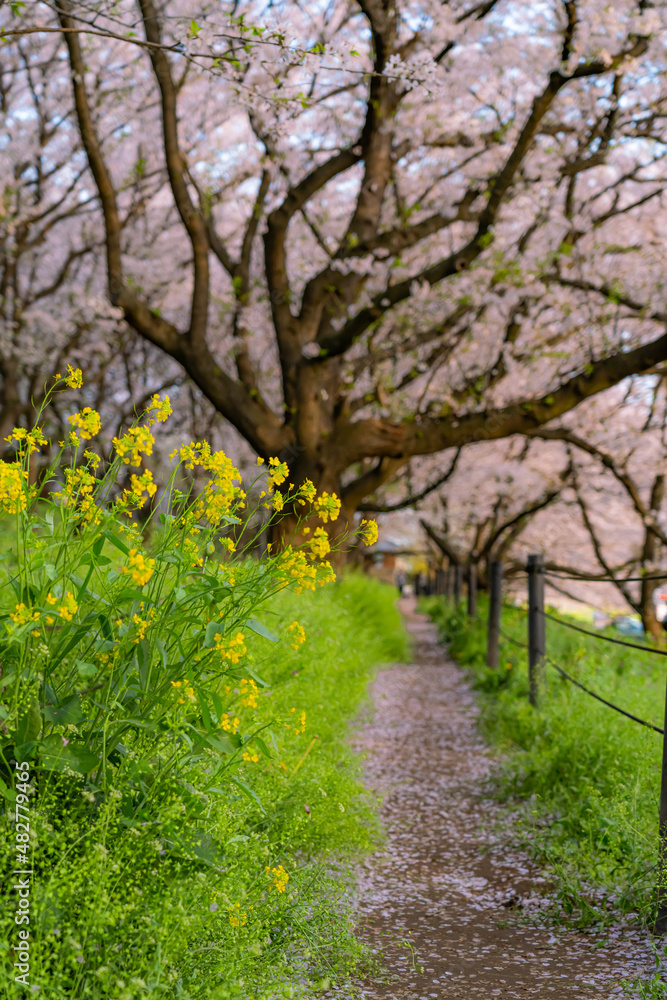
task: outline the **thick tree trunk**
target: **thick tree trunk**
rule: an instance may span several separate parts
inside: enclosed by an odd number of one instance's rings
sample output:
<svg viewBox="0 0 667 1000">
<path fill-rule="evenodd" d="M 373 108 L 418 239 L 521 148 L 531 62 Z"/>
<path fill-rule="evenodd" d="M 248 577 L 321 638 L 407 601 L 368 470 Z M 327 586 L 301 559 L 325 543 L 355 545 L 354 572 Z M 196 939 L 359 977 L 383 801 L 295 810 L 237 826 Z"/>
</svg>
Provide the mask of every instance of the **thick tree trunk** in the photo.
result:
<svg viewBox="0 0 667 1000">
<path fill-rule="evenodd" d="M 653 596 L 656 584 L 654 580 L 646 580 L 641 583 L 640 600 L 640 612 L 644 629 L 653 639 L 662 644 L 665 639 L 665 633 L 656 617 Z M 665 480 L 664 474 L 658 473 L 655 478 L 652 486 L 649 510 L 652 519 L 656 519 L 664 498 Z M 645 526 L 645 536 L 642 554 L 642 566 L 651 566 L 655 560 L 658 541 L 656 534 L 652 529 L 649 522 Z"/>
</svg>

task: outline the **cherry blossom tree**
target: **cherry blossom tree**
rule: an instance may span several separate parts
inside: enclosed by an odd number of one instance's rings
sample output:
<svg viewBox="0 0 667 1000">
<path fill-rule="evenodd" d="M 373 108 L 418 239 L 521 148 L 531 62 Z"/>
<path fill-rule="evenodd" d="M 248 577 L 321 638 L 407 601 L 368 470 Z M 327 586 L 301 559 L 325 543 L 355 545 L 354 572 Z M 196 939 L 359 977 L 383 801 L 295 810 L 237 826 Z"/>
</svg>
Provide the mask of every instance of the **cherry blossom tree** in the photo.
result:
<svg viewBox="0 0 667 1000">
<path fill-rule="evenodd" d="M 655 638 L 664 639 L 664 631 L 656 618 L 654 596 L 661 573 L 667 581 L 667 511 L 665 507 L 665 477 L 667 469 L 667 386 L 662 373 L 652 379 L 639 379 L 629 386 L 622 401 L 602 398 L 593 406 L 586 406 L 574 425 L 537 430 L 534 435 L 544 441 L 564 443 L 572 462 L 572 488 L 581 523 L 589 542 L 583 560 L 581 551 L 567 562 L 553 553 L 546 558 L 548 566 L 584 580 L 609 579 L 628 606 L 640 615 L 645 630 Z"/>
<path fill-rule="evenodd" d="M 104 242 L 106 292 L 115 317 L 182 372 L 260 456 L 286 457 L 295 483 L 307 478 L 343 497 L 345 518 L 413 457 L 536 430 L 633 373 L 651 370 L 667 356 L 661 246 L 664 225 L 666 8 L 664 3 L 551 0 L 547 3 L 410 0 L 216 5 L 148 0 L 90 4 L 56 0 L 5 17 L 5 51 L 15 52 L 30 39 L 29 65 L 49 57 L 56 64 L 44 88 L 58 108 L 72 157 L 97 225 L 89 231 Z M 77 287 L 71 262 L 62 284 Z"/>
<path fill-rule="evenodd" d="M 503 442 L 471 444 L 458 459 L 456 452 L 444 475 L 434 480 L 433 459 L 425 461 L 391 491 L 401 499 L 387 497 L 387 502 L 364 501 L 361 509 L 378 511 L 418 510 L 422 525 L 440 555 L 451 564 L 477 564 L 481 585 L 487 583 L 489 559 L 503 559 L 508 578 L 524 573 L 528 553 L 544 553 L 549 591 L 595 607 L 618 607 L 618 601 L 640 615 L 645 631 L 662 640 L 665 634 L 656 618 L 654 593 L 667 578 L 667 506 L 665 502 L 665 474 L 667 467 L 667 392 L 664 369 L 654 375 L 635 378 L 582 404 L 561 423 Z"/>
<path fill-rule="evenodd" d="M 387 498 L 387 502 L 363 501 L 360 511 L 374 513 L 380 516 L 405 510 L 418 511 L 421 525 L 434 547 L 438 561 L 450 566 L 474 565 L 479 583 L 483 588 L 488 584 L 490 563 L 497 559 L 505 562 L 508 577 L 524 570 L 523 536 L 536 517 L 541 514 L 540 526 L 547 539 L 551 537 L 548 516 L 550 507 L 562 500 L 572 487 L 573 465 L 563 445 L 546 446 L 541 442 L 515 436 L 507 441 L 475 444 L 456 450 L 444 473 L 433 479 L 433 459 L 421 462 L 422 466 L 395 483 L 392 491 L 405 493 L 400 499 Z"/>
<path fill-rule="evenodd" d="M 62 41 L 57 33 L 43 40 L 30 34 L 3 49 L 0 71 L 0 102 L 2 110 L 0 152 L 0 436 L 4 440 L 15 425 L 30 427 L 50 380 L 69 363 L 86 369 L 86 379 L 78 403 L 101 411 L 110 437 L 158 390 L 177 390 L 184 380 L 181 368 L 168 357 L 157 355 L 125 321 L 104 295 L 104 234 L 100 227 L 97 201 L 88 188 L 86 158 L 72 118 L 67 77 L 63 74 Z M 70 426 L 57 400 L 48 411 L 53 438 L 64 437 Z M 136 192 L 128 213 L 136 218 L 142 206 Z M 39 475 L 38 461 L 48 463 L 49 455 L 35 456 L 34 476 Z M 77 402 L 70 394 L 69 405 Z"/>
</svg>

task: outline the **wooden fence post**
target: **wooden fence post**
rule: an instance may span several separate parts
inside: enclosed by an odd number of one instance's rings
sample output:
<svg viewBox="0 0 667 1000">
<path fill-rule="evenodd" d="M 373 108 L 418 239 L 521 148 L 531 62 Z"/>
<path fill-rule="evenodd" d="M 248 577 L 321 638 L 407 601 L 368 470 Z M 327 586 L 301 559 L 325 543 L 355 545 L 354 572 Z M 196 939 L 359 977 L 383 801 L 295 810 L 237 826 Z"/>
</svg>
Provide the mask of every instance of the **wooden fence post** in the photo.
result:
<svg viewBox="0 0 667 1000">
<path fill-rule="evenodd" d="M 528 556 L 527 570 L 528 574 L 528 647 L 529 675 L 529 697 L 531 705 L 538 706 L 543 686 L 544 660 L 546 653 L 546 636 L 544 610 L 544 556 L 540 554 L 533 554 Z"/>
<path fill-rule="evenodd" d="M 654 933 L 663 935 L 667 930 L 667 690 L 666 690 L 662 761 L 661 787 L 659 817 L 659 837 L 657 879 L 657 909 Z"/>
<path fill-rule="evenodd" d="M 446 573 L 446 584 L 445 595 L 448 600 L 452 599 L 454 591 L 454 566 L 450 563 L 448 566 Z"/>
<path fill-rule="evenodd" d="M 491 669 L 497 669 L 499 664 L 499 632 L 501 615 L 502 597 L 503 563 L 499 561 L 493 561 L 490 568 L 489 595 L 489 611 L 487 641 L 487 666 Z"/>
<path fill-rule="evenodd" d="M 462 597 L 463 577 L 463 566 L 457 563 L 455 567 L 454 580 L 454 605 L 458 608 L 461 602 Z"/>
<path fill-rule="evenodd" d="M 468 588 L 467 599 L 468 615 L 475 618 L 477 611 L 477 579 L 476 566 L 473 564 L 469 564 L 467 570 L 467 584 Z"/>
<path fill-rule="evenodd" d="M 443 569 L 440 568 L 436 570 L 435 577 L 435 591 L 436 595 L 442 595 L 445 593 L 445 589 L 444 580 L 445 574 Z"/>
</svg>

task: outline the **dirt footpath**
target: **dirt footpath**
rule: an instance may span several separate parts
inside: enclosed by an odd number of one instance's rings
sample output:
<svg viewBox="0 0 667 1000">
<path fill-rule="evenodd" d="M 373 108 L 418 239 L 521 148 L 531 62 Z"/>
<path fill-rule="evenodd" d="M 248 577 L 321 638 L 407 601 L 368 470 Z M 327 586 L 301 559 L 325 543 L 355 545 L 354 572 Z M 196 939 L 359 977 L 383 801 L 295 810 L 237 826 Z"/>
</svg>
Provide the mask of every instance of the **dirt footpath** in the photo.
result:
<svg viewBox="0 0 667 1000">
<path fill-rule="evenodd" d="M 389 971 L 388 981 L 362 984 L 363 995 L 374 1000 L 438 1000 L 486 998 L 609 998 L 623 996 L 621 980 L 638 976 L 649 977 L 654 966 L 648 937 L 638 930 L 616 928 L 606 936 L 527 925 L 526 916 L 541 906 L 545 880 L 526 856 L 510 848 L 492 828 L 499 812 L 483 793 L 494 760 L 475 727 L 476 705 L 459 669 L 448 660 L 429 620 L 414 613 L 414 602 L 403 601 L 406 622 L 415 639 L 415 664 L 391 668 L 380 674 L 373 688 L 375 716 L 358 737 L 359 748 L 366 752 L 368 783 L 385 794 L 383 818 L 387 833 L 386 849 L 366 861 L 360 873 L 360 918 L 364 935 L 382 956 Z"/>
</svg>

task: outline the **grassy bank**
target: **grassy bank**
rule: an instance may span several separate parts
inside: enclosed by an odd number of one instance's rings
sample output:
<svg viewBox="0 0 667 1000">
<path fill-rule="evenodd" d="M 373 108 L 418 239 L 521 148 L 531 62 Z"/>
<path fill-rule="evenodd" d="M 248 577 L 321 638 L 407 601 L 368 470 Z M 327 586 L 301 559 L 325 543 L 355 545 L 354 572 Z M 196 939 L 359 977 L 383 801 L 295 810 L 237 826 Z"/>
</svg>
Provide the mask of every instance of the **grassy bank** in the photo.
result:
<svg viewBox="0 0 667 1000">
<path fill-rule="evenodd" d="M 489 671 L 485 665 L 487 604 L 482 598 L 478 620 L 472 621 L 437 597 L 423 602 L 456 659 L 471 671 L 482 709 L 481 723 L 486 737 L 504 753 L 504 763 L 497 775 L 498 795 L 523 805 L 525 841 L 554 868 L 562 911 L 581 925 L 614 919 L 618 914 L 634 912 L 650 924 L 656 871 L 658 804 L 662 737 L 625 718 L 591 698 L 548 667 L 546 688 L 539 712 L 529 705 L 526 652 L 502 640 L 499 671 Z M 588 638 L 547 621 L 547 650 L 550 658 L 592 690 L 636 715 L 662 727 L 665 691 L 665 660 L 660 657 Z M 503 610 L 503 631 L 521 641 L 526 641 L 526 614 L 519 609 Z"/>
<path fill-rule="evenodd" d="M 406 641 L 394 602 L 394 591 L 354 575 L 305 597 L 283 591 L 264 606 L 263 621 L 280 636 L 297 614 L 307 640 L 297 648 L 248 634 L 247 667 L 261 680 L 253 713 L 256 723 L 273 723 L 274 736 L 263 754 L 256 740 L 249 744 L 234 784 L 210 787 L 206 752 L 169 786 L 162 783 L 162 801 L 146 812 L 129 802 L 120 767 L 101 797 L 82 775 L 70 774 L 47 796 L 42 792 L 30 810 L 33 879 L 31 902 L 30 980 L 46 1000 L 67 997 L 152 998 L 211 1000 L 311 995 L 328 980 L 347 974 L 361 957 L 345 899 L 347 858 L 366 850 L 377 834 L 376 812 L 360 781 L 360 764 L 348 747 L 349 721 L 357 714 L 376 664 L 403 656 Z M 0 944 L 4 957 L 5 995 L 14 995 L 13 976 L 16 901 L 8 888 Z M 147 799 L 151 794 L 151 765 L 139 758 L 129 767 Z M 14 868 L 14 845 L 5 837 L 2 850 L 5 871 Z M 192 836 L 186 844 L 178 821 L 186 809 Z"/>
</svg>

